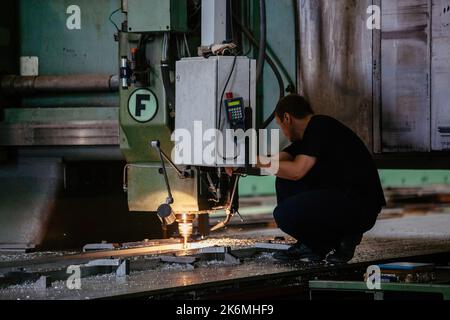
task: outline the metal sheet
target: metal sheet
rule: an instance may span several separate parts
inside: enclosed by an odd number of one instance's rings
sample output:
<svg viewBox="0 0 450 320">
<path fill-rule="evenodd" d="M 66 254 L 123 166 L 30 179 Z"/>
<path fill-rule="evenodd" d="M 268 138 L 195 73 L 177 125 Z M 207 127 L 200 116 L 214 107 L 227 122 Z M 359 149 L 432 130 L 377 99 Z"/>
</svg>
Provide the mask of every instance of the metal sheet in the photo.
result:
<svg viewBox="0 0 450 320">
<path fill-rule="evenodd" d="M 21 160 L 19 163 L 12 165 L 3 165 L 0 170 L 0 243 L 4 244 L 29 245 L 37 245 L 41 243 L 47 230 L 47 224 L 51 214 L 55 205 L 55 199 L 63 184 L 63 166 L 60 159 L 36 159 L 30 158 Z"/>
<path fill-rule="evenodd" d="M 201 133 L 201 145 L 194 136 L 194 122 L 201 122 L 203 131 L 215 129 L 217 121 L 216 111 L 218 91 L 217 84 L 217 59 L 206 59 L 196 58 L 194 59 L 185 59 L 177 62 L 176 70 L 177 74 L 176 91 L 177 116 L 175 121 L 177 130 L 185 130 L 191 134 L 191 141 L 197 143 L 199 147 L 191 146 L 190 155 L 191 153 L 192 163 L 185 164 L 203 163 L 202 152 L 210 143 L 203 142 L 203 133 Z M 195 154 L 195 150 L 202 151 Z M 193 157 L 201 157 L 197 160 Z"/>
<path fill-rule="evenodd" d="M 227 1 L 221 0 L 202 0 L 202 23 L 201 21 L 202 29 L 202 34 L 201 36 L 202 40 L 201 44 L 206 47 L 215 44 L 221 43 L 227 39 L 227 23 L 226 19 L 227 5 Z"/>
<path fill-rule="evenodd" d="M 163 175 L 159 174 L 160 164 L 134 164 L 129 166 L 128 171 L 128 202 L 130 211 L 137 212 L 156 212 L 159 206 L 165 203 L 168 194 Z M 198 203 L 198 193 L 197 178 L 184 179 L 180 179 L 174 169 L 167 168 L 168 177 L 173 196 L 175 202 L 172 206 L 174 212 L 179 213 L 197 212 L 200 211 Z"/>
<path fill-rule="evenodd" d="M 21 147 L 17 148 L 17 154 L 19 157 L 36 158 L 44 158 L 48 157 L 55 158 L 62 158 L 67 161 L 124 161 L 123 154 L 122 154 L 118 145 L 112 146 L 97 146 L 76 146 L 62 147 L 58 146 L 46 147 Z"/>
<path fill-rule="evenodd" d="M 128 163 L 142 163 L 155 162 L 159 161 L 159 156 L 149 145 L 149 141 L 159 140 L 164 151 L 169 154 L 173 147 L 173 143 L 170 140 L 172 132 L 172 124 L 173 120 L 170 114 L 162 81 L 161 68 L 157 67 L 151 69 L 149 88 L 156 96 L 158 101 L 158 112 L 154 119 L 146 123 L 138 123 L 130 114 L 128 105 L 130 97 L 139 86 L 132 85 L 127 89 L 120 89 L 120 109 L 119 113 L 120 129 L 120 143 L 121 149 Z M 160 66 L 162 53 L 162 37 L 156 35 L 153 41 L 149 41 L 147 45 L 147 58 L 150 66 Z M 129 45 L 133 45 L 131 42 L 136 40 L 131 33 L 120 33 L 120 55 L 129 55 Z"/>
<path fill-rule="evenodd" d="M 171 0 L 154 0 L 150 1 L 146 0 L 128 0 L 128 31 L 133 32 L 165 32 L 169 31 L 176 32 L 187 32 L 187 1 Z"/>
<path fill-rule="evenodd" d="M 407 0 L 391 1 L 382 1 L 382 86 L 382 148 L 384 152 L 425 152 L 430 151 L 430 51 L 430 0 Z"/>
<path fill-rule="evenodd" d="M 112 74 L 117 73 L 117 42 L 113 41 L 114 27 L 108 20 L 110 14 L 122 5 L 120 0 L 92 1 L 88 0 L 20 0 L 20 22 L 21 56 L 39 56 L 39 74 L 44 75 L 66 75 L 96 73 L 103 74 Z M 74 5 L 80 8 L 80 28 L 70 29 L 67 24 L 74 12 L 68 9 Z M 117 16 L 113 17 L 116 21 L 121 21 L 122 14 L 117 12 Z"/>
<path fill-rule="evenodd" d="M 29 124 L 7 125 L 0 127 L 0 145 L 5 146 L 58 146 L 62 145 L 69 146 L 84 146 L 107 145 L 118 145 L 118 123 L 113 121 L 109 122 L 96 122 L 83 122 L 79 123 L 63 122 L 56 124 Z"/>
<path fill-rule="evenodd" d="M 113 37 L 116 30 L 108 18 L 112 12 L 121 6 L 121 0 L 92 1 L 88 0 L 18 0 L 19 12 L 17 27 L 19 33 L 20 51 L 18 56 L 34 56 L 39 57 L 39 75 L 73 75 L 94 73 L 111 75 L 117 73 L 117 58 L 118 46 Z M 75 96 L 66 95 L 52 98 L 59 100 L 59 105 L 74 107 L 80 106 L 80 100 L 86 96 Z M 45 97 L 25 98 L 23 104 L 31 107 L 44 105 L 50 101 Z M 99 102 L 89 101 L 90 105 L 112 105 L 110 97 L 117 99 L 117 95 L 113 93 L 94 98 Z M 73 6 L 77 6 L 80 10 L 80 29 L 68 27 L 74 16 Z M 111 18 L 119 24 L 123 16 L 119 11 Z M 85 98 L 92 99 L 92 95 Z"/>
<path fill-rule="evenodd" d="M 0 77 L 0 92 L 3 94 L 14 94 L 19 95 L 46 94 L 57 93 L 61 94 L 74 93 L 87 93 L 114 92 L 118 90 L 119 82 L 119 77 L 111 75 L 103 75 L 90 74 L 86 75 L 56 76 L 38 76 L 34 75 L 28 76 L 4 76 Z M 33 73 L 38 68 L 32 63 L 38 63 L 31 59 L 23 61 L 21 73 Z"/>
<path fill-rule="evenodd" d="M 366 28 L 367 10 L 368 6 L 372 4 L 371 0 L 354 1 L 350 0 L 335 1 L 323 0 L 299 0 L 300 18 L 300 61 L 299 65 L 300 79 L 300 90 L 311 102 L 316 113 L 334 116 L 355 130 L 368 146 L 372 146 L 372 32 Z"/>
<path fill-rule="evenodd" d="M 0 145 L 7 146 L 36 146 L 67 145 L 78 146 L 109 145 L 119 145 L 119 139 L 118 108 L 89 108 L 85 109 L 71 108 L 57 108 L 55 109 L 9 109 L 5 110 L 5 119 L 4 123 L 0 124 Z"/>
<path fill-rule="evenodd" d="M 450 0 L 433 0 L 432 21 L 432 58 L 431 62 L 432 70 L 432 147 L 434 151 L 450 150 L 450 113 L 449 94 L 450 72 Z"/>
</svg>

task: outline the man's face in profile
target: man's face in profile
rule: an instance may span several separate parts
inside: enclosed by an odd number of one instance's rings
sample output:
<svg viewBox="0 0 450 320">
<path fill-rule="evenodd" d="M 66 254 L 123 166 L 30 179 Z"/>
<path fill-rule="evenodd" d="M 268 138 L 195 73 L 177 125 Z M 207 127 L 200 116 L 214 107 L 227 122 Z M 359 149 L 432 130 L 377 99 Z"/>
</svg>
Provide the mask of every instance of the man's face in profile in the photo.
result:
<svg viewBox="0 0 450 320">
<path fill-rule="evenodd" d="M 278 115 L 275 117 L 276 121 L 280 128 L 283 134 L 289 141 L 293 142 L 296 140 L 294 134 L 292 117 L 288 114 L 285 114 L 285 115 L 282 120 Z"/>
</svg>

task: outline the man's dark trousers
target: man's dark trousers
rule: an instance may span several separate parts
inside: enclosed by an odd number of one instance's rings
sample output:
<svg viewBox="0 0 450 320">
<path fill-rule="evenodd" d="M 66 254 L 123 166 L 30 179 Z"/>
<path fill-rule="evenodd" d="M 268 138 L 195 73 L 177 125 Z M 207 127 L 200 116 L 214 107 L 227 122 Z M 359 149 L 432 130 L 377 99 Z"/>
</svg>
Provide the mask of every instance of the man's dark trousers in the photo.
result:
<svg viewBox="0 0 450 320">
<path fill-rule="evenodd" d="M 276 182 L 276 186 L 278 205 L 274 212 L 274 217 L 280 229 L 308 247 L 316 253 L 324 255 L 335 249 L 343 237 L 362 235 L 374 226 L 381 208 L 373 205 L 365 196 L 361 196 L 358 191 L 335 189 L 312 189 L 302 181 L 291 181 L 278 178 Z"/>
</svg>

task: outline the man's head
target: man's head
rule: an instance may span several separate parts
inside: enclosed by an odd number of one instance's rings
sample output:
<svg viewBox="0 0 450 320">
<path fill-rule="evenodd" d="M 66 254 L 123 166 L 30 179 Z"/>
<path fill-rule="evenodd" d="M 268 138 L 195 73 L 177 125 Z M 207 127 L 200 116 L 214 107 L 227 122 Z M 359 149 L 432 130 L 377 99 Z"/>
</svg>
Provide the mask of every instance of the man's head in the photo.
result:
<svg viewBox="0 0 450 320">
<path fill-rule="evenodd" d="M 281 99 L 278 103 L 275 112 L 275 118 L 283 133 L 290 141 L 294 141 L 302 139 L 307 126 L 314 113 L 308 101 L 300 95 L 292 94 Z"/>
</svg>

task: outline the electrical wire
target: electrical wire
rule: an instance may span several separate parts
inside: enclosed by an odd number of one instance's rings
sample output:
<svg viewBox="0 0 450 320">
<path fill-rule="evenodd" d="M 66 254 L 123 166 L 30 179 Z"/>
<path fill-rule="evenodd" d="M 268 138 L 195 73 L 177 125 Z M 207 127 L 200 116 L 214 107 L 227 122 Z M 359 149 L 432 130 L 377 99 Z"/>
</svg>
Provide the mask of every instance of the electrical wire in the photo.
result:
<svg viewBox="0 0 450 320">
<path fill-rule="evenodd" d="M 272 59 L 266 54 L 266 61 L 273 71 L 276 78 L 278 82 L 279 88 L 279 99 L 282 99 L 285 95 L 285 90 L 284 81 L 276 65 Z M 258 49 L 259 47 L 258 43 L 251 33 L 239 20 L 237 16 L 233 12 L 233 18 L 235 19 L 236 23 L 241 29 L 244 34 L 248 39 L 252 45 Z M 260 128 L 264 129 L 268 127 L 275 118 L 275 112 L 273 112 L 269 118 L 263 122 Z"/>
<path fill-rule="evenodd" d="M 233 42 L 234 42 L 235 38 L 234 37 L 234 27 L 232 22 L 232 18 L 228 18 L 229 20 L 228 22 L 230 27 L 231 37 L 230 41 Z M 233 12 L 233 5 L 232 0 L 229 0 L 228 3 L 228 12 L 227 17 L 229 17 L 231 16 L 231 12 Z"/>
<path fill-rule="evenodd" d="M 232 76 L 235 70 L 237 59 L 237 55 L 235 55 L 234 58 L 230 73 L 229 74 L 226 82 L 222 92 L 221 97 L 219 108 L 219 116 L 218 121 L 217 128 L 222 129 L 222 110 L 224 97 L 228 86 Z"/>
<path fill-rule="evenodd" d="M 170 76 L 169 55 L 169 51 L 170 33 L 166 32 L 164 35 L 162 47 L 161 69 L 163 84 L 169 103 L 171 111 L 175 111 L 176 103 L 175 90 L 171 81 Z"/>
<path fill-rule="evenodd" d="M 258 82 L 262 75 L 264 69 L 264 65 L 266 58 L 267 35 L 266 1 L 264 0 L 260 0 L 260 35 L 259 50 L 257 64 L 257 73 L 256 77 L 257 81 Z"/>
<path fill-rule="evenodd" d="M 117 25 L 112 19 L 113 16 L 123 8 L 118 8 L 118 9 L 112 12 L 109 17 L 109 21 L 113 24 L 118 32 L 120 31 L 119 27 Z"/>
<path fill-rule="evenodd" d="M 237 56 L 235 53 L 234 57 L 232 67 L 227 79 L 227 80 L 222 93 L 219 108 L 219 117 L 218 121 L 219 121 L 217 128 L 221 131 L 223 131 L 222 115 L 222 111 L 224 100 L 225 93 L 234 72 L 236 68 Z M 226 161 L 235 160 L 239 157 L 239 153 L 233 158 L 227 158 L 223 156 L 223 155 L 219 153 L 218 149 L 217 152 L 222 159 L 222 160 Z M 235 140 L 234 143 L 236 148 L 237 148 L 237 144 Z"/>
<path fill-rule="evenodd" d="M 195 16 L 201 9 L 201 7 L 202 9 L 201 4 L 199 4 L 190 15 L 189 18 L 191 18 Z"/>
</svg>

